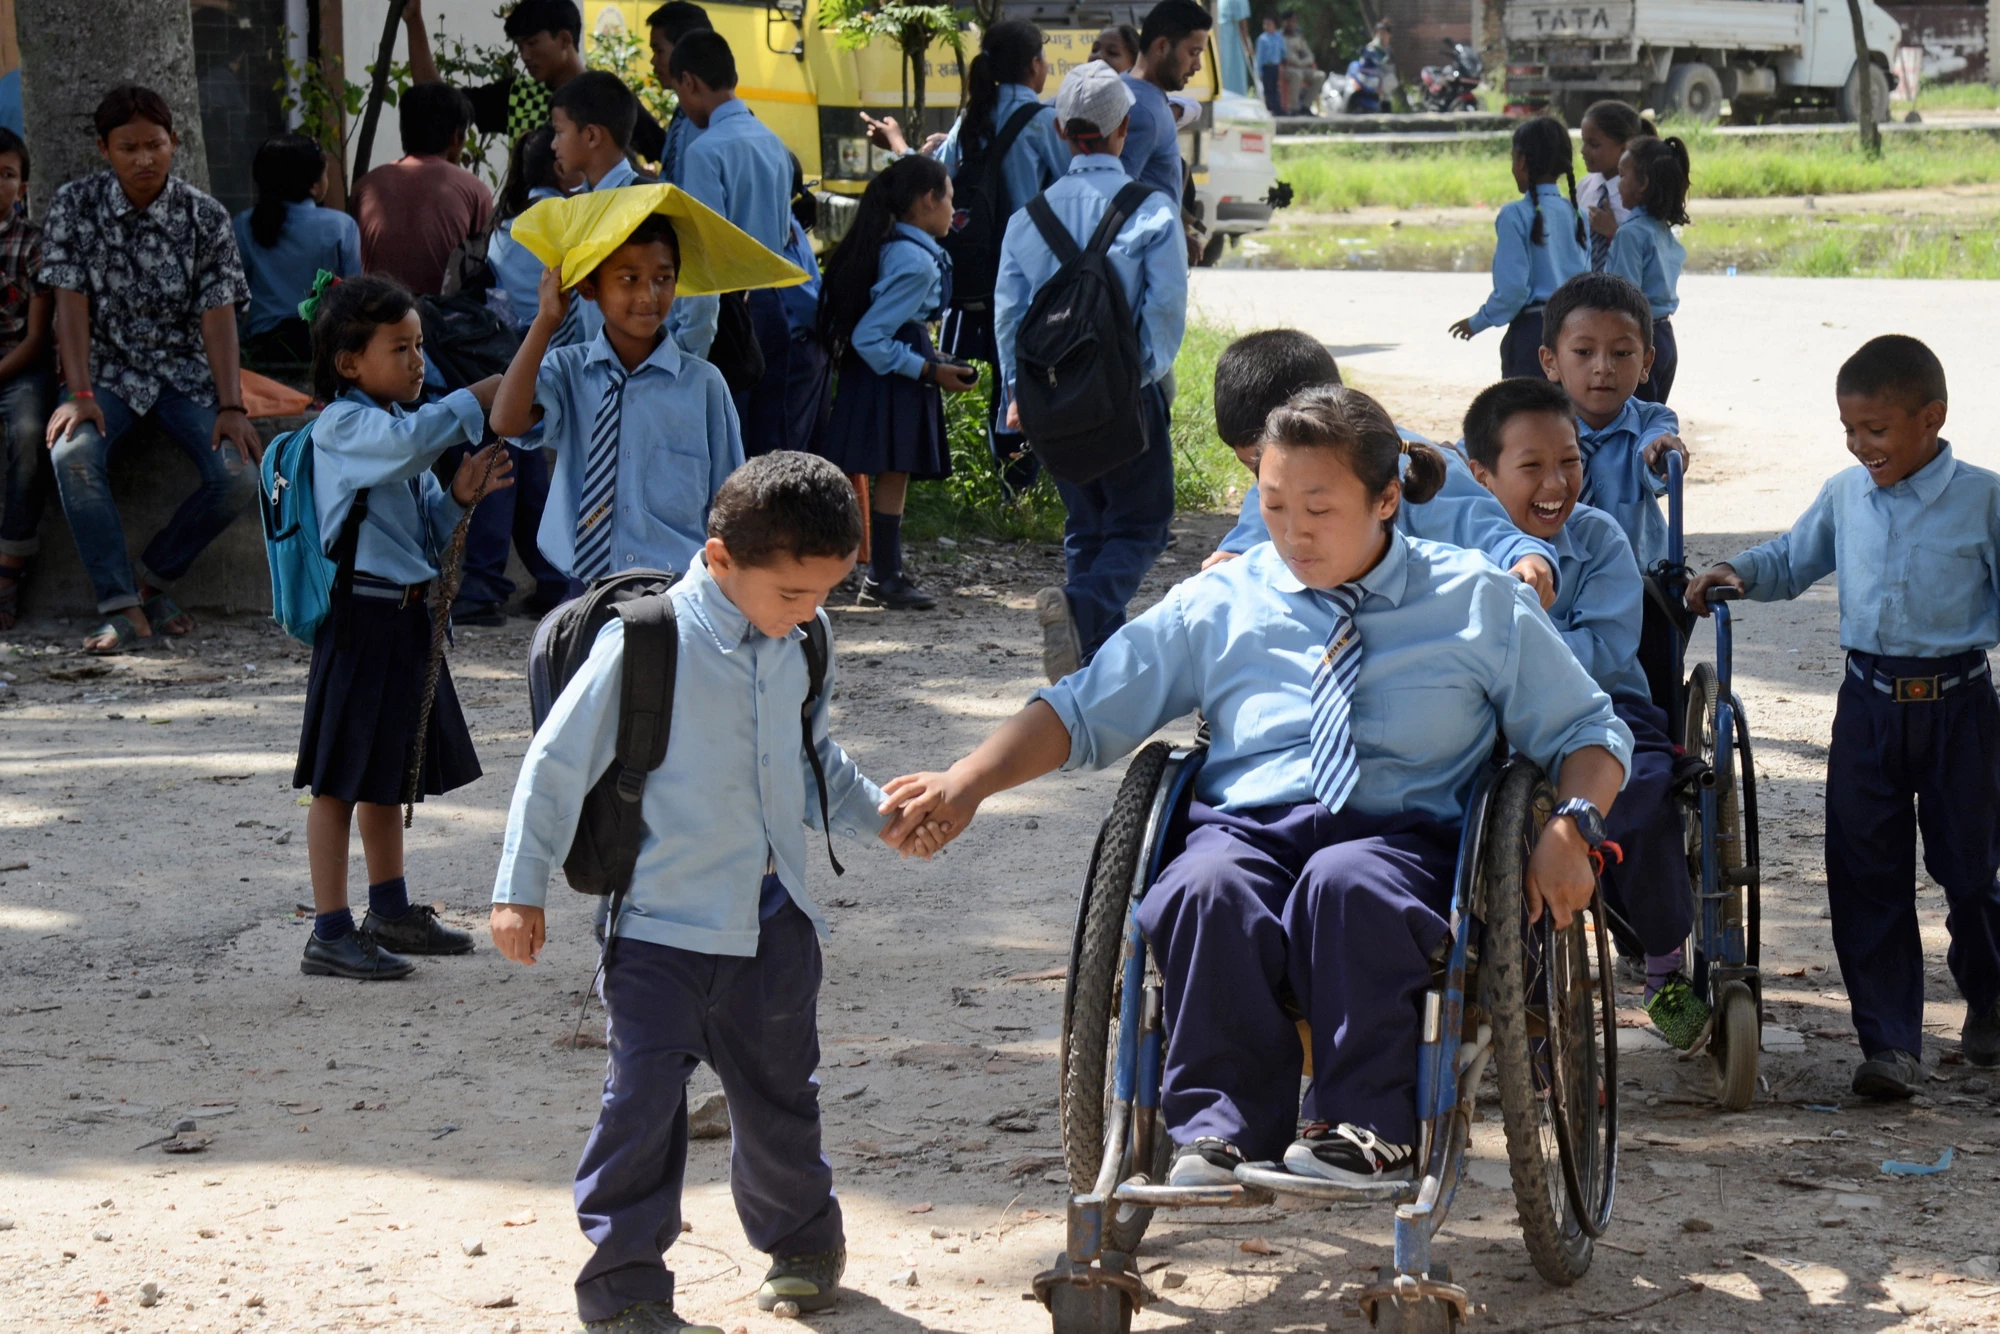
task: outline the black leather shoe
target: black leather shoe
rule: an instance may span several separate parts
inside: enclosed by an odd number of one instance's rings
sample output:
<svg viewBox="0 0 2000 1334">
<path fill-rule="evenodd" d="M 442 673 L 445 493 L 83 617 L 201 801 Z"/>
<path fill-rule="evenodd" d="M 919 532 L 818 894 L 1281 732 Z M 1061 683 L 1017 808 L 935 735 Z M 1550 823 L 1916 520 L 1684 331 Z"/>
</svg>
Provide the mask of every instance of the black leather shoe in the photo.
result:
<svg viewBox="0 0 2000 1334">
<path fill-rule="evenodd" d="M 381 947 L 376 937 L 357 929 L 329 942 L 310 934 L 301 961 L 301 973 L 315 976 L 333 976 L 365 981 L 393 980 L 405 977 L 414 971 L 414 965 L 404 958 Z"/>
<path fill-rule="evenodd" d="M 844 1273 L 847 1257 L 844 1246 L 836 1250 L 775 1258 L 757 1294 L 757 1304 L 760 1310 L 771 1312 L 781 1300 L 795 1302 L 801 1312 L 823 1311 L 837 1303 L 840 1280 Z"/>
<path fill-rule="evenodd" d="M 888 581 L 878 581 L 871 577 L 863 585 L 860 599 L 863 605 L 877 605 L 896 610 L 932 610 L 936 604 L 935 599 L 907 577 L 898 576 Z"/>
<path fill-rule="evenodd" d="M 2000 1004 L 1996 1004 L 1981 1016 L 1968 1013 L 1961 1030 L 1961 1048 L 1964 1059 L 1970 1064 L 1984 1068 L 2000 1066 Z"/>
<path fill-rule="evenodd" d="M 1879 1099 L 1908 1099 L 1918 1091 L 1924 1078 L 1923 1068 L 1917 1056 L 1898 1049 L 1887 1049 L 1865 1059 L 1857 1068 L 1851 1087 L 1854 1093 Z"/>
<path fill-rule="evenodd" d="M 497 603 L 460 604 L 454 606 L 450 617 L 452 625 L 488 628 L 497 628 L 505 626 L 507 620 L 504 606 Z"/>
<path fill-rule="evenodd" d="M 414 905 L 398 918 L 383 918 L 370 910 L 363 919 L 358 931 L 372 936 L 384 946 L 406 954 L 443 955 L 460 955 L 472 952 L 474 947 L 473 937 L 468 933 L 448 927 L 438 921 L 435 910 L 427 905 Z"/>
</svg>

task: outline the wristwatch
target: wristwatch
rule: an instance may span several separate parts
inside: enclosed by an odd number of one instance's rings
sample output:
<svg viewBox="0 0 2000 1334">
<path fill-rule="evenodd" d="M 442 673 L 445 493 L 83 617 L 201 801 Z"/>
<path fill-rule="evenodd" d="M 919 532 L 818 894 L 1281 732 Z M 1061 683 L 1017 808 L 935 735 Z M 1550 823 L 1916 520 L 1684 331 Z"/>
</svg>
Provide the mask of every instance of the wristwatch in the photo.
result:
<svg viewBox="0 0 2000 1334">
<path fill-rule="evenodd" d="M 1584 798 L 1571 798 L 1560 803 L 1555 809 L 1551 818 L 1570 817 L 1589 848 L 1596 850 L 1607 841 L 1608 834 L 1602 814 L 1594 804 Z"/>
</svg>

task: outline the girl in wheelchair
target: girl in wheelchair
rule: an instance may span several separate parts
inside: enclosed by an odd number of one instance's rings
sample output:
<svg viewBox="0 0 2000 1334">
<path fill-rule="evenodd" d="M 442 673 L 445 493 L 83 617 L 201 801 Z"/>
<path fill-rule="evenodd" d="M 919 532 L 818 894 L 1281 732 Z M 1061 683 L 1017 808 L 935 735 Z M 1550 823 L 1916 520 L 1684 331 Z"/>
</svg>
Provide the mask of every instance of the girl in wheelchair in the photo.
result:
<svg viewBox="0 0 2000 1334">
<path fill-rule="evenodd" d="M 1400 502 L 1425 500 L 1443 480 L 1444 462 L 1431 445 L 1403 443 L 1384 410 L 1364 394 L 1336 387 L 1305 390 L 1269 416 L 1261 464 L 1262 507 L 1274 539 L 1187 581 L 1115 634 L 1086 668 L 1047 688 L 951 770 L 894 779 L 883 809 L 901 811 L 883 837 L 894 845 L 920 830 L 941 841 L 962 833 L 984 798 L 1057 769 L 1103 768 L 1139 746 L 1156 729 L 1199 708 L 1213 732 L 1181 848 L 1140 902 L 1139 920 L 1164 974 L 1167 1047 L 1161 1108 L 1176 1145 L 1173 1185 L 1227 1183 L 1237 1163 L 1281 1158 L 1293 1173 L 1357 1184 L 1408 1178 L 1413 1155 L 1420 999 L 1447 931 L 1459 828 L 1470 790 L 1500 736 L 1552 773 L 1562 800 L 1531 855 L 1528 911 L 1565 923 L 1592 898 L 1592 851 L 1630 759 L 1631 735 L 1540 610 L 1533 592 L 1476 553 L 1402 536 L 1393 525 Z M 1314 1073 L 1300 1114 L 1300 1034 L 1282 999 L 1288 990 L 1310 1022 Z"/>
</svg>

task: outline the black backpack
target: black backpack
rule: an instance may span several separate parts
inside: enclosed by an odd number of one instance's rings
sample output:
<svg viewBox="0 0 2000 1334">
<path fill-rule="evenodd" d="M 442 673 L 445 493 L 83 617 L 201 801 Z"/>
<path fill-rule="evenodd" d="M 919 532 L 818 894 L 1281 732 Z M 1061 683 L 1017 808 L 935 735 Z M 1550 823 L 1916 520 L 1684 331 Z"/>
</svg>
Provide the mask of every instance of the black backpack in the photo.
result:
<svg viewBox="0 0 2000 1334">
<path fill-rule="evenodd" d="M 963 310 L 990 310 L 996 284 L 1000 245 L 1012 211 L 1003 169 L 1006 154 L 1043 106 L 1037 102 L 1019 107 L 997 133 L 982 146 L 964 154 L 953 180 L 955 211 L 952 229 L 939 243 L 952 260 L 951 306 Z"/>
<path fill-rule="evenodd" d="M 646 776 L 665 759 L 671 727 L 678 648 L 677 612 L 668 591 L 679 577 L 667 571 L 636 569 L 598 578 L 582 596 L 561 605 L 541 620 L 531 643 L 528 666 L 532 723 L 539 730 L 559 695 L 586 660 L 601 628 L 615 616 L 625 623 L 618 733 L 614 761 L 586 796 L 573 840 L 562 867 L 573 890 L 595 896 L 611 896 L 613 918 L 631 882 L 644 828 L 641 802 Z M 811 738 L 811 713 L 823 690 L 830 655 L 826 622 L 818 615 L 803 628 L 810 687 L 801 708 L 802 731 L 815 777 L 831 863 L 837 875 L 845 872 L 833 853 L 825 774 Z"/>
<path fill-rule="evenodd" d="M 716 331 L 707 360 L 723 375 L 726 386 L 732 394 L 743 394 L 755 389 L 766 372 L 766 360 L 748 308 L 746 292 L 737 291 L 720 294 Z"/>
<path fill-rule="evenodd" d="M 1119 230 L 1150 193 L 1146 186 L 1130 181 L 1115 195 L 1087 245 L 1080 249 L 1041 194 L 1028 203 L 1025 210 L 1062 266 L 1032 299 L 1017 335 L 1015 396 L 1026 441 L 1045 468 L 1058 478 L 1076 485 L 1086 484 L 1141 455 L 1148 446 L 1140 406 L 1144 363 L 1141 345 L 1120 280 L 1105 256 Z"/>
<path fill-rule="evenodd" d="M 424 339 L 424 353 L 441 375 L 448 390 L 465 388 L 491 376 L 504 374 L 519 346 L 519 337 L 486 305 L 483 296 L 463 290 L 445 297 L 422 296 L 417 298 Z"/>
</svg>

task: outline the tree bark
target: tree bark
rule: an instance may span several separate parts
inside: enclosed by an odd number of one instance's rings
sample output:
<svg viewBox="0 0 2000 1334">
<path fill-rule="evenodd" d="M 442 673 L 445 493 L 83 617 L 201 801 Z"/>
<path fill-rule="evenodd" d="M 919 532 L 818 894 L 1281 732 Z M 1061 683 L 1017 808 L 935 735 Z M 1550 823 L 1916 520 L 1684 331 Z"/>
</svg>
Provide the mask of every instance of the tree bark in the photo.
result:
<svg viewBox="0 0 2000 1334">
<path fill-rule="evenodd" d="M 1867 43 L 1864 20 L 1859 0 L 1846 0 L 1856 53 L 1858 132 L 1864 153 L 1872 159 L 1881 155 L 1881 136 L 1878 118 L 1883 109 L 1874 106 L 1874 84 L 1872 54 Z"/>
<path fill-rule="evenodd" d="M 392 62 L 396 37 L 401 25 L 407 0 L 390 0 L 359 135 L 353 171 L 356 181 L 370 168 L 373 145 L 381 110 L 386 94 L 390 66 Z"/>
<path fill-rule="evenodd" d="M 91 116 L 108 89 L 125 82 L 141 83 L 163 95 L 173 112 L 180 145 L 175 157 L 175 174 L 204 191 L 209 181 L 195 69 L 190 6 L 186 0 L 34 0 L 14 7 L 21 54 L 22 91 L 27 138 L 37 166 L 30 199 L 38 217 L 60 185 L 102 169 Z"/>
</svg>

